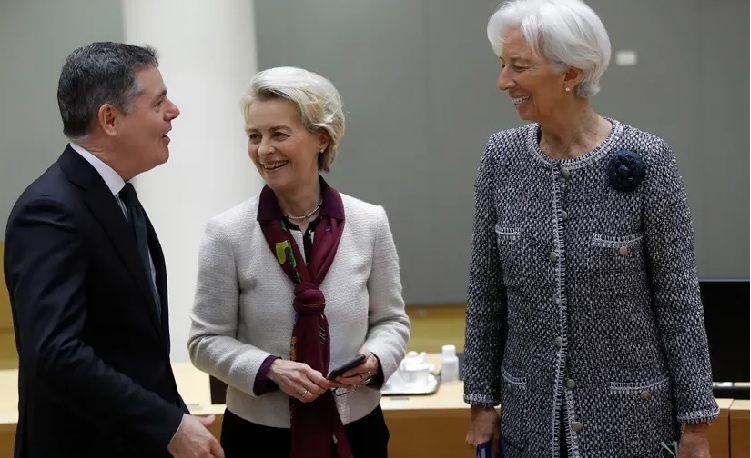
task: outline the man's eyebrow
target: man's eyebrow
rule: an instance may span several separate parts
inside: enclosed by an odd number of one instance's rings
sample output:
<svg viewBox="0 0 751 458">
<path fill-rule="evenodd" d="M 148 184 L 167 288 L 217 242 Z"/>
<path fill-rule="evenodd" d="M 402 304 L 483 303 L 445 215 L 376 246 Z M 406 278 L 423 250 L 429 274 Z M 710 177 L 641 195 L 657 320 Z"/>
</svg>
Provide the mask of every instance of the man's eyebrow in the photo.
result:
<svg viewBox="0 0 751 458">
<path fill-rule="evenodd" d="M 153 99 L 155 101 L 161 98 L 166 97 L 167 93 L 167 89 L 165 88 L 157 94 L 156 95 Z"/>
</svg>

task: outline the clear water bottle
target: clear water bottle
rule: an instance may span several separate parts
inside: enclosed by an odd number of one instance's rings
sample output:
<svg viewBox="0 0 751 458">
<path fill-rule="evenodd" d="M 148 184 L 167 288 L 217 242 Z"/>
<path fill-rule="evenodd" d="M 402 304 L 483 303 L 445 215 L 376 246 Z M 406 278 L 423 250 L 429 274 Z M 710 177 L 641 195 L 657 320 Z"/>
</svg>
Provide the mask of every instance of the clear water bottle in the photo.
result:
<svg viewBox="0 0 751 458">
<path fill-rule="evenodd" d="M 452 344 L 442 345 L 441 374 L 441 383 L 450 383 L 459 381 L 459 364 L 455 345 Z"/>
</svg>

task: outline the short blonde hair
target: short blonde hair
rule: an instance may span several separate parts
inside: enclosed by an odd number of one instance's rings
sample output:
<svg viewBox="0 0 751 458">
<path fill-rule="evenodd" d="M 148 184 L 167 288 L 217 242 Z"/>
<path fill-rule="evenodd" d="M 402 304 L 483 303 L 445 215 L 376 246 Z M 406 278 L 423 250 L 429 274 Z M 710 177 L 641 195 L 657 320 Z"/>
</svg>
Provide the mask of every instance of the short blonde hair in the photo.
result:
<svg viewBox="0 0 751 458">
<path fill-rule="evenodd" d="M 608 66 L 611 55 L 611 44 L 605 28 L 601 20 L 593 10 L 581 0 L 509 0 L 504 2 L 490 18 L 487 28 L 487 35 L 495 54 L 500 56 L 504 33 L 510 28 L 518 28 L 534 53 L 545 57 L 557 71 L 562 71 L 569 66 L 584 70 L 584 80 L 576 87 L 576 94 L 586 97 L 596 95 L 600 91 L 599 81 Z"/>
<path fill-rule="evenodd" d="M 297 106 L 302 123 L 312 132 L 326 131 L 330 140 L 329 144 L 323 152 L 319 154 L 318 163 L 320 171 L 328 172 L 337 154 L 339 144 L 345 132 L 345 123 L 340 94 L 331 82 L 323 76 L 298 67 L 285 66 L 267 69 L 256 74 L 251 80 L 241 99 L 241 104 L 246 123 L 248 122 L 249 107 L 253 102 L 279 98 L 289 100 Z"/>
</svg>

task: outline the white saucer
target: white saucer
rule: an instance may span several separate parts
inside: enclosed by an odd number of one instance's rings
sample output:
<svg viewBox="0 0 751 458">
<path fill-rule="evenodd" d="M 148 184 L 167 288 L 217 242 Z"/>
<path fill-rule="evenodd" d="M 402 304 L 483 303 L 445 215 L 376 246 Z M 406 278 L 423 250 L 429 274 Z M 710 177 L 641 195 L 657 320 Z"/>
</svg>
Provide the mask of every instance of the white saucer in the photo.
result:
<svg viewBox="0 0 751 458">
<path fill-rule="evenodd" d="M 381 391 L 382 395 L 418 395 L 431 394 L 436 392 L 440 380 L 432 374 L 428 374 L 428 380 L 426 383 L 414 384 L 410 384 L 402 383 L 397 371 L 382 388 Z"/>
</svg>

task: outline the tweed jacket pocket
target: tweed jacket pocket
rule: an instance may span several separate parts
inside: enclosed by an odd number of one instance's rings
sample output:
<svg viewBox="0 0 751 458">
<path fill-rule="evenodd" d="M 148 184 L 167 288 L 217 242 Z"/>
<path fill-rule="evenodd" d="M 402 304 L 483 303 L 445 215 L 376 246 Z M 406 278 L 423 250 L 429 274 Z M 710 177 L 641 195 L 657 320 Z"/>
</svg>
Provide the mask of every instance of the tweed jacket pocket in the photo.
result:
<svg viewBox="0 0 751 458">
<path fill-rule="evenodd" d="M 590 246 L 590 267 L 601 283 L 596 294 L 610 296 L 614 293 L 618 296 L 627 296 L 634 290 L 633 286 L 646 283 L 643 238 L 641 233 L 622 235 L 615 235 L 593 234 Z"/>
<path fill-rule="evenodd" d="M 673 411 L 672 389 L 669 377 L 663 376 L 648 381 L 633 383 L 611 383 L 610 390 L 612 404 L 611 411 L 617 417 L 620 430 L 617 438 L 621 443 L 626 457 L 642 457 L 646 450 L 659 450 L 662 443 L 670 443 L 678 439 L 677 434 L 675 415 Z"/>
<path fill-rule="evenodd" d="M 502 367 L 501 372 L 503 384 L 501 404 L 501 434 L 508 447 L 522 449 L 526 448 L 527 442 L 528 429 L 526 424 L 528 416 L 527 407 L 528 403 L 526 385 L 526 379 L 517 377 L 511 374 Z"/>
<path fill-rule="evenodd" d="M 623 246 L 630 246 L 640 242 L 643 238 L 642 234 L 638 233 L 619 236 L 612 236 L 594 233 L 592 239 L 592 244 L 596 246 L 615 248 L 619 248 Z"/>
<path fill-rule="evenodd" d="M 617 236 L 598 234 L 593 234 L 592 241 L 592 246 L 596 248 L 600 255 L 601 267 L 607 269 L 622 269 L 637 261 L 643 261 L 643 247 L 642 243 L 643 237 L 641 233 Z"/>
<path fill-rule="evenodd" d="M 536 243 L 536 240 L 532 238 L 526 233 L 522 233 L 521 228 L 512 226 L 502 225 L 495 225 L 496 240 L 503 277 L 504 284 L 508 291 L 512 293 L 521 291 L 529 287 L 528 283 L 529 259 L 534 259 L 539 248 Z"/>
<path fill-rule="evenodd" d="M 498 238 L 499 245 L 503 244 L 506 242 L 512 242 L 518 240 L 521 234 L 520 229 L 516 228 L 505 227 L 500 225 L 495 225 L 495 232 Z"/>
</svg>

